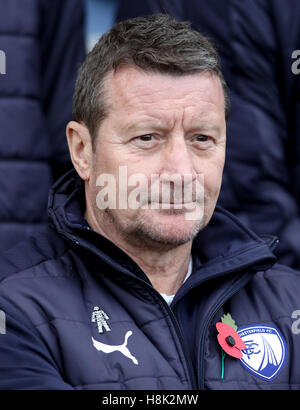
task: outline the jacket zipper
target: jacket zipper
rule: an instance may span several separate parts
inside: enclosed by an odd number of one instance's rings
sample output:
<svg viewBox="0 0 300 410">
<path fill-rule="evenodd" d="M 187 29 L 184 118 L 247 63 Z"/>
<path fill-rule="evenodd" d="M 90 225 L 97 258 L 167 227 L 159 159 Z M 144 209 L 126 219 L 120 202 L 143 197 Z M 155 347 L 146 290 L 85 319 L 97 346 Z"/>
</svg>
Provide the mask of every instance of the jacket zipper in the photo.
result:
<svg viewBox="0 0 300 410">
<path fill-rule="evenodd" d="M 199 368 L 199 390 L 204 390 L 204 356 L 205 342 L 207 331 L 211 321 L 216 314 L 218 310 L 222 307 L 224 303 L 228 300 L 241 289 L 250 281 L 252 277 L 252 272 L 244 276 L 239 280 L 237 285 L 233 288 L 229 290 L 215 306 L 211 309 L 203 326 L 203 330 L 201 335 L 199 349 L 199 359 L 200 363 Z"/>
<path fill-rule="evenodd" d="M 174 312 L 166 302 L 156 290 L 146 283 L 145 283 L 149 289 L 157 299 L 159 303 L 165 307 L 169 312 L 169 316 L 171 319 L 179 340 L 182 348 L 183 354 L 185 358 L 186 363 L 190 378 L 191 385 L 191 389 L 193 390 L 197 390 L 198 389 L 196 381 L 196 377 L 194 369 L 192 363 L 191 358 L 185 343 L 180 326 Z"/>
<path fill-rule="evenodd" d="M 156 297 L 160 304 L 165 306 L 169 312 L 169 317 L 170 317 L 179 340 L 189 373 L 192 389 L 193 390 L 204 390 L 204 351 L 206 335 L 208 327 L 212 319 L 225 302 L 229 299 L 250 281 L 252 274 L 250 274 L 240 279 L 237 286 L 226 293 L 217 305 L 212 308 L 204 324 L 199 347 L 199 358 L 200 362 L 199 371 L 199 386 L 197 386 L 196 377 L 193 367 L 190 355 L 188 351 L 177 319 L 174 313 L 170 307 L 158 292 L 149 284 L 143 279 L 136 277 L 134 278 L 145 286 Z M 80 239 L 80 241 L 75 237 L 64 232 L 60 232 L 60 233 L 79 246 L 80 245 L 86 249 L 93 252 L 97 255 L 97 250 L 94 250 L 87 246 Z M 111 261 L 110 262 L 111 266 L 121 273 L 128 275 L 126 271 L 122 269 Z M 276 245 L 279 242 L 274 241 Z M 275 249 L 274 244 L 272 243 Z"/>
<path fill-rule="evenodd" d="M 174 313 L 170 307 L 158 292 L 149 284 L 144 280 L 135 276 L 134 279 L 139 281 L 144 286 L 149 290 L 158 301 L 160 305 L 165 307 L 168 312 L 174 327 L 176 333 L 179 340 L 183 355 L 185 359 L 187 369 L 189 374 L 191 387 L 192 390 L 197 390 L 196 376 L 193 368 L 191 358 L 186 346 L 179 324 L 176 317 Z M 64 231 L 60 233 L 66 237 L 78 246 L 83 246 L 84 248 L 97 254 L 96 250 L 91 249 L 91 247 L 85 245 L 85 243 L 73 236 L 65 233 Z M 128 276 L 128 274 L 125 270 L 119 269 L 121 268 L 112 262 L 114 261 L 110 261 L 111 266 L 115 268 L 118 271 Z"/>
</svg>

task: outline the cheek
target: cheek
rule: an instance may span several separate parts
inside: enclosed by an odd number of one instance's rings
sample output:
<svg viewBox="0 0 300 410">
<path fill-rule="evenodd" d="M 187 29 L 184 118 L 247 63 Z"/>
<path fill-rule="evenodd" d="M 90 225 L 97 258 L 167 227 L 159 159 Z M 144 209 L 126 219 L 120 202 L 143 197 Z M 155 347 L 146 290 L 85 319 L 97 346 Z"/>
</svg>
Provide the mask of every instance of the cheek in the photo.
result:
<svg viewBox="0 0 300 410">
<path fill-rule="evenodd" d="M 112 157 L 108 152 L 103 150 L 97 149 L 93 156 L 91 171 L 91 175 L 89 185 L 90 192 L 95 196 L 97 195 L 100 189 L 99 186 L 102 187 L 103 181 L 104 179 L 105 181 L 110 180 L 104 174 L 113 175 L 116 179 L 115 162 Z M 102 175 L 103 176 L 103 180 L 99 177 Z"/>
<path fill-rule="evenodd" d="M 212 199 L 219 194 L 220 189 L 222 181 L 223 168 L 224 167 L 220 164 L 214 166 L 211 164 L 203 171 L 204 181 L 204 185 L 205 193 L 208 197 Z"/>
<path fill-rule="evenodd" d="M 118 174 L 119 162 L 119 158 L 121 158 L 117 155 L 114 155 L 114 152 L 113 147 L 110 149 L 100 150 L 95 154 L 94 163 L 94 172 L 98 175 L 105 173 L 109 174 L 116 175 Z"/>
</svg>

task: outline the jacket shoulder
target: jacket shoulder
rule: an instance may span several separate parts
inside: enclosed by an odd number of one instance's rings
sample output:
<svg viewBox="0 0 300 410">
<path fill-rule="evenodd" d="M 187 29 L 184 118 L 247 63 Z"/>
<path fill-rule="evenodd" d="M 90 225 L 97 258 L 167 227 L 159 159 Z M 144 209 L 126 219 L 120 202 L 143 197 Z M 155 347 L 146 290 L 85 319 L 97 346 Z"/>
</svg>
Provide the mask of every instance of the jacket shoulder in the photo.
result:
<svg viewBox="0 0 300 410">
<path fill-rule="evenodd" d="M 56 260 L 63 256 L 69 249 L 68 243 L 55 232 L 49 228 L 46 232 L 42 232 L 31 237 L 28 240 L 19 242 L 11 248 L 0 254 L 0 283 L 9 278 L 9 279 L 18 278 L 24 272 L 30 272 L 34 268 L 48 261 Z"/>
<path fill-rule="evenodd" d="M 262 272 L 258 272 L 256 276 L 257 282 L 261 282 L 264 286 L 268 285 L 270 287 L 275 291 L 281 292 L 286 291 L 297 294 L 297 290 L 300 285 L 300 272 L 288 266 L 279 263 L 275 263 L 272 267 Z"/>
<path fill-rule="evenodd" d="M 287 266 L 276 263 L 273 267 L 263 272 L 258 272 L 255 276 L 252 282 L 252 291 L 255 291 L 256 298 L 262 302 L 264 306 L 270 306 L 270 310 L 272 311 L 273 319 L 281 317 L 286 317 L 290 318 L 293 311 L 299 308 L 299 298 L 300 276 L 300 272 L 293 269 Z"/>
<path fill-rule="evenodd" d="M 276 263 L 272 268 L 264 272 L 264 276 L 267 278 L 271 278 L 273 277 L 277 279 L 281 277 L 288 280 L 293 279 L 300 280 L 300 271 L 294 269 L 286 265 L 284 265 L 280 263 Z"/>
</svg>

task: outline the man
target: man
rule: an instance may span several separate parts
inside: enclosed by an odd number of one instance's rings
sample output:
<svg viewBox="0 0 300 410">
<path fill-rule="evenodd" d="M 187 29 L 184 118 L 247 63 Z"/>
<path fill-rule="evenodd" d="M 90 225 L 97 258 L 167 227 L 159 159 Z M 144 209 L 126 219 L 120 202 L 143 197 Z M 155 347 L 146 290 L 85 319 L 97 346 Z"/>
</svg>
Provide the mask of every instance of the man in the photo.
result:
<svg viewBox="0 0 300 410">
<path fill-rule="evenodd" d="M 7 252 L 1 260 L 0 308 L 6 314 L 6 333 L 0 337 L 0 375 L 0 388 L 5 389 L 267 389 L 300 387 L 299 348 L 300 339 L 293 318 L 297 320 L 299 274 L 285 267 L 276 265 L 272 250 L 277 242 L 276 238 L 260 238 L 246 228 L 231 214 L 215 206 L 220 189 L 225 153 L 226 121 L 228 114 L 228 93 L 222 75 L 217 54 L 207 39 L 184 23 L 180 23 L 168 16 L 157 16 L 133 19 L 116 25 L 102 37 L 87 58 L 79 73 L 74 98 L 74 120 L 67 125 L 67 136 L 71 157 L 76 171 L 69 173 L 56 184 L 49 197 L 49 211 L 52 227 L 48 235 L 38 237 Z"/>
<path fill-rule="evenodd" d="M 128 1 L 120 0 L 116 19 L 122 20 L 138 16 L 144 16 L 163 12 L 173 16 L 177 19 L 191 22 L 192 27 L 212 38 L 219 52 L 221 58 L 223 75 L 230 89 L 231 103 L 230 119 L 227 125 L 227 133 L 230 137 L 227 143 L 227 159 L 223 174 L 223 181 L 218 203 L 237 216 L 249 227 L 259 234 L 274 234 L 281 239 L 275 251 L 279 262 L 298 270 L 300 269 L 300 154 L 299 99 L 300 79 L 297 60 L 300 34 L 300 1 L 290 0 L 284 4 L 279 0 L 187 0 L 134 0 Z"/>
</svg>

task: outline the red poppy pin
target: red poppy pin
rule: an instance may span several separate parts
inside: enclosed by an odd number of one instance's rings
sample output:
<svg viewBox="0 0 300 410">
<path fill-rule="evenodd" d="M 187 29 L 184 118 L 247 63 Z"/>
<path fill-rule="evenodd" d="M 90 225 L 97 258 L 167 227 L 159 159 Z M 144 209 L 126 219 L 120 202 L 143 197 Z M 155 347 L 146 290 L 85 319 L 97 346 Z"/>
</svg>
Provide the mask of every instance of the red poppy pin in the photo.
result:
<svg viewBox="0 0 300 410">
<path fill-rule="evenodd" d="M 224 374 L 224 366 L 225 352 L 232 357 L 240 359 L 243 355 L 242 350 L 246 349 L 245 343 L 243 341 L 236 331 L 237 327 L 235 323 L 230 314 L 226 314 L 221 318 L 221 322 L 216 323 L 216 327 L 219 332 L 217 336 L 218 341 L 222 349 L 222 370 L 221 377 L 223 380 Z"/>
</svg>

